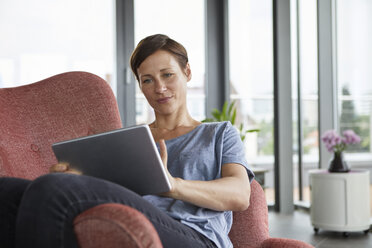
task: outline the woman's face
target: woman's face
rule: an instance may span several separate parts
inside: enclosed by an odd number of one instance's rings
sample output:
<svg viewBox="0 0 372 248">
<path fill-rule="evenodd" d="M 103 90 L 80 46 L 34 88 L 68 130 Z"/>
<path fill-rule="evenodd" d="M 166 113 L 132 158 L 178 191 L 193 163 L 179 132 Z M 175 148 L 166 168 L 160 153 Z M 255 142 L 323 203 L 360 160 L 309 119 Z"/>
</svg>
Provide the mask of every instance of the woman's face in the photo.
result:
<svg viewBox="0 0 372 248">
<path fill-rule="evenodd" d="M 159 50 L 145 59 L 137 70 L 140 82 L 139 81 L 140 87 L 148 102 L 158 114 L 168 115 L 186 106 L 186 99 L 187 83 L 191 78 L 191 72 L 188 63 L 185 69 L 182 69 L 174 56 L 167 51 Z"/>
</svg>

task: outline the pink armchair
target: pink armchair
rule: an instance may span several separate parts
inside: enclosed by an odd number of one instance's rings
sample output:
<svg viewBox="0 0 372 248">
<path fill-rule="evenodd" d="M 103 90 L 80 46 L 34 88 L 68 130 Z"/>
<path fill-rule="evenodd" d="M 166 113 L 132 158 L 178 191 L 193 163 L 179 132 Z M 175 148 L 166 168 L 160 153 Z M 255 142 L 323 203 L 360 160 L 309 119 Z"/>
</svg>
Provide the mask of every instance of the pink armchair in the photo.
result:
<svg viewBox="0 0 372 248">
<path fill-rule="evenodd" d="M 102 79 L 92 74 L 84 72 L 67 72 L 26 86 L 0 89 L 0 176 L 11 176 L 29 179 L 33 179 L 48 172 L 49 167 L 57 162 L 50 145 L 61 140 L 70 139 L 120 128 L 122 127 L 116 100 L 108 84 Z M 84 212 L 75 218 L 74 228 L 80 247 L 87 248 L 104 247 L 108 248 L 127 247 L 162 247 L 160 240 L 152 224 L 138 211 L 127 206 L 112 203 L 99 205 Z M 307 248 L 312 246 L 297 240 L 278 238 L 270 238 L 268 231 L 268 212 L 263 190 L 257 182 L 253 181 L 250 207 L 246 211 L 234 213 L 234 224 L 229 235 L 235 247 L 280 247 Z"/>
</svg>

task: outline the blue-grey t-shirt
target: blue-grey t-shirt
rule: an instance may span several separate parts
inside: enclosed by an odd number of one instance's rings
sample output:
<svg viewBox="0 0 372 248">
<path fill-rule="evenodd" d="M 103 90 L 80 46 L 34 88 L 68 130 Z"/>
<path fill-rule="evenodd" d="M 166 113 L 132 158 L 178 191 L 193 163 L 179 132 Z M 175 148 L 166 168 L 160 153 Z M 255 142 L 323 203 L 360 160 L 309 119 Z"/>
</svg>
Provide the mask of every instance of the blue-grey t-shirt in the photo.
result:
<svg viewBox="0 0 372 248">
<path fill-rule="evenodd" d="M 221 177 L 221 168 L 223 164 L 230 163 L 235 163 L 240 164 L 246 168 L 250 181 L 253 179 L 254 175 L 248 167 L 244 153 L 244 146 L 236 129 L 232 126 L 230 122 L 216 122 L 212 123 L 203 123 L 188 133 L 170 140 L 166 140 L 166 144 L 168 153 L 168 170 L 173 177 L 177 177 L 189 180 L 200 180 L 207 181 L 217 179 Z M 144 198 L 173 218 L 203 234 L 211 240 L 219 247 L 230 248 L 232 244 L 228 236 L 232 223 L 232 211 L 217 211 L 196 206 L 192 204 L 179 200 L 151 195 L 146 195 Z"/>
</svg>

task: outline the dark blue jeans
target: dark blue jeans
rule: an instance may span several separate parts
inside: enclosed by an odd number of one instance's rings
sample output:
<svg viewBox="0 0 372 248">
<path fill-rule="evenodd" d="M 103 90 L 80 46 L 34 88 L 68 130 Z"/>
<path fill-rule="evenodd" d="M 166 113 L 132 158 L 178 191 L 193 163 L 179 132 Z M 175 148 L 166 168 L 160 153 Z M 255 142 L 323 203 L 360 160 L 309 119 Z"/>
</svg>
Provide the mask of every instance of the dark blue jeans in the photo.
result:
<svg viewBox="0 0 372 248">
<path fill-rule="evenodd" d="M 15 234 L 15 227 L 18 210 L 22 196 L 30 181 L 22 179 L 14 178 L 0 178 L 0 247 L 10 248 L 14 248 Z"/>
<path fill-rule="evenodd" d="M 214 243 L 196 231 L 173 219 L 152 205 L 137 194 L 119 185 L 103 180 L 91 177 L 57 173 L 41 176 L 32 182 L 26 180 L 11 178 L 0 178 L 0 214 L 1 218 L 0 225 L 0 247 L 13 247 L 14 242 L 16 247 L 36 247 L 40 248 L 79 247 L 73 229 L 73 220 L 77 215 L 90 208 L 103 203 L 121 203 L 132 207 L 143 213 L 152 223 L 157 231 L 164 247 L 215 247 Z"/>
</svg>

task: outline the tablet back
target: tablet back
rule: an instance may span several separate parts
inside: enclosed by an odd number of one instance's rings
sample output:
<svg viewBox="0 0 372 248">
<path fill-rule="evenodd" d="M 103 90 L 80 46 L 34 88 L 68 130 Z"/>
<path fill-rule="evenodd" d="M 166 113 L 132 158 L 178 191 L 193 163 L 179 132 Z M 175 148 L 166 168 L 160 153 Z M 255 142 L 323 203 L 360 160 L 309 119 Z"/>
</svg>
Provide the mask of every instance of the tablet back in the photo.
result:
<svg viewBox="0 0 372 248">
<path fill-rule="evenodd" d="M 150 128 L 146 125 L 140 125 L 80 138 L 56 143 L 51 146 L 59 162 L 66 162 L 70 164 L 71 168 L 78 170 L 84 175 L 96 177 L 110 181 L 121 185 L 141 195 L 154 194 L 170 191 L 171 186 L 151 133 Z"/>
</svg>

